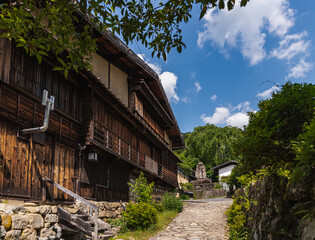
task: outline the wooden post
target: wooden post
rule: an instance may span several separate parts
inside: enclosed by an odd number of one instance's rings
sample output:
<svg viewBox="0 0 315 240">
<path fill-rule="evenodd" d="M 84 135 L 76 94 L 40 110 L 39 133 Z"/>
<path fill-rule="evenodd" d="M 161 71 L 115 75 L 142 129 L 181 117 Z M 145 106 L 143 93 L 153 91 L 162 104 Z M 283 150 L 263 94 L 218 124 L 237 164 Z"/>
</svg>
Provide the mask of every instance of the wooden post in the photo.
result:
<svg viewBox="0 0 315 240">
<path fill-rule="evenodd" d="M 119 151 L 119 155 L 121 155 L 121 138 L 118 138 L 118 143 Z"/>
<path fill-rule="evenodd" d="M 106 129 L 106 147 L 109 148 L 109 131 L 110 130 Z"/>
<path fill-rule="evenodd" d="M 94 240 L 98 240 L 98 210 L 95 210 L 94 217 Z"/>
<path fill-rule="evenodd" d="M 129 143 L 128 150 L 129 160 L 131 160 L 131 145 Z"/>
<path fill-rule="evenodd" d="M 80 180 L 79 179 L 75 179 L 76 185 L 76 194 L 79 195 L 80 195 Z"/>
</svg>

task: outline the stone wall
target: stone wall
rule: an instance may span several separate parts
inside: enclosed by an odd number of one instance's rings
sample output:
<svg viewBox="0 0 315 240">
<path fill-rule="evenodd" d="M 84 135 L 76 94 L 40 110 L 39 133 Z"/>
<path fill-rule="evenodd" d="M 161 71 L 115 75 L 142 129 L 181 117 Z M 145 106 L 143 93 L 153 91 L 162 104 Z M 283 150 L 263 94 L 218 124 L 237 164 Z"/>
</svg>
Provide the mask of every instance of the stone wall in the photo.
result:
<svg viewBox="0 0 315 240">
<path fill-rule="evenodd" d="M 248 192 L 248 196 L 250 203 L 250 207 L 247 213 L 247 228 L 249 233 L 250 239 L 259 240 L 283 240 L 290 239 L 311 240 L 315 240 L 315 181 L 303 184 L 304 185 L 295 185 L 288 182 L 286 178 L 277 176 L 267 176 L 262 180 L 256 182 L 249 187 Z M 244 194 L 244 190 L 239 190 L 238 194 Z"/>
<path fill-rule="evenodd" d="M 226 196 L 226 191 L 222 189 L 214 189 L 214 183 L 213 183 L 208 179 L 198 179 L 190 182 L 193 184 L 194 188 L 193 192 L 196 199 L 202 199 L 213 197 L 222 196 Z"/>
<path fill-rule="evenodd" d="M 60 239 L 62 235 L 62 231 L 59 225 L 59 219 L 57 213 L 57 207 L 61 207 L 72 214 L 76 214 L 79 209 L 86 213 L 89 213 L 89 209 L 83 202 L 76 201 L 76 203 L 64 205 L 40 205 L 33 203 L 21 203 L 14 205 L 7 203 L 0 203 L 0 239 L 9 240 L 37 240 Z M 122 213 L 128 203 L 114 202 L 91 202 L 99 208 L 99 224 L 106 222 L 109 219 L 118 218 L 118 219 L 122 217 Z M 111 233 L 116 234 L 119 229 L 111 228 Z"/>
<path fill-rule="evenodd" d="M 103 220 L 103 221 L 107 221 L 109 219 L 119 219 L 122 217 L 122 213 L 128 203 L 126 202 L 102 202 L 90 201 L 99 208 L 99 218 Z M 72 205 L 67 205 L 62 207 L 70 213 L 76 213 L 79 209 L 86 213 L 90 212 L 89 211 L 89 208 L 84 203 L 77 201 Z"/>
<path fill-rule="evenodd" d="M 0 228 L 0 239 L 9 240 L 15 240 L 19 239 L 24 240 L 37 240 L 60 239 L 61 235 L 61 229 L 58 224 L 59 220 L 57 214 L 57 207 L 44 205 L 45 206 L 36 206 L 32 204 L 27 204 L 23 207 L 19 206 L 15 206 L 1 203 L 0 206 L 1 223 Z"/>
</svg>

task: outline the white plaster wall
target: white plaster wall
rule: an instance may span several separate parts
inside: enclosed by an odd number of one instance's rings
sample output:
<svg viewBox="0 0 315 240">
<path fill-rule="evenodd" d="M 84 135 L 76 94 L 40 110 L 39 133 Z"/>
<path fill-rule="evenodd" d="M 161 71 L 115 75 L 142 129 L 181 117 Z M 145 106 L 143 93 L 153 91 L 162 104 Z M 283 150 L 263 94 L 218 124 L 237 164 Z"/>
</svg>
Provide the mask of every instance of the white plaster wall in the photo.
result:
<svg viewBox="0 0 315 240">
<path fill-rule="evenodd" d="M 223 168 L 219 169 L 219 178 L 221 181 L 221 177 L 226 176 L 232 175 L 231 174 L 232 169 L 236 166 L 234 165 L 230 165 L 228 166 L 227 166 Z"/>
<path fill-rule="evenodd" d="M 127 80 L 128 76 L 125 72 L 122 71 L 118 68 L 111 64 L 110 67 L 110 89 L 127 107 L 128 105 L 128 84 Z"/>
<path fill-rule="evenodd" d="M 108 62 L 103 58 L 95 53 L 92 53 L 92 56 L 91 63 L 94 75 L 98 77 L 103 84 L 107 87 L 108 87 Z"/>
</svg>

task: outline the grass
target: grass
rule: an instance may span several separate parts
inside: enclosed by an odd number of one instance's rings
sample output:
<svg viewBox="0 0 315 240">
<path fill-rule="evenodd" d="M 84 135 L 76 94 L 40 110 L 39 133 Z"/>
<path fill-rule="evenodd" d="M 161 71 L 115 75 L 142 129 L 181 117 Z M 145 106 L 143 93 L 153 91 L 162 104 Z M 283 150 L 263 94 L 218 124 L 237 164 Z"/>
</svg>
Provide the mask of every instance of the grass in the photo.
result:
<svg viewBox="0 0 315 240">
<path fill-rule="evenodd" d="M 171 221 L 178 215 L 177 211 L 169 210 L 165 211 L 157 214 L 157 223 L 155 227 L 151 229 L 146 230 L 128 231 L 124 233 L 120 234 L 119 233 L 117 237 L 111 239 L 113 239 L 138 240 L 146 240 L 155 235 L 159 232 L 166 228 Z"/>
</svg>

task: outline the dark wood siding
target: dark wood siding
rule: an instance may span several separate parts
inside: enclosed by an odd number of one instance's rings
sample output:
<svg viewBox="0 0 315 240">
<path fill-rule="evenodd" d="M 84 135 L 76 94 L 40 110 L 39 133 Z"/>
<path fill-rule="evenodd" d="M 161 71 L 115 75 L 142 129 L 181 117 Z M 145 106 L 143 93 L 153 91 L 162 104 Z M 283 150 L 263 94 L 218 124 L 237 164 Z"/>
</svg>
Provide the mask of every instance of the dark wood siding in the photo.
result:
<svg viewBox="0 0 315 240">
<path fill-rule="evenodd" d="M 44 89 L 48 91 L 50 96 L 51 95 L 55 96 L 55 107 L 74 118 L 80 120 L 80 94 L 79 89 L 71 80 L 71 75 L 67 81 L 62 74 L 52 70 L 52 67 L 46 63 L 38 64 L 37 58 L 32 58 L 26 55 L 25 51 L 21 48 L 13 48 L 12 53 L 10 83 L 17 85 L 28 92 L 40 98 L 42 97 L 42 93 Z"/>
<path fill-rule="evenodd" d="M 0 116 L 4 117 L 18 124 L 19 124 L 20 129 L 32 127 L 38 127 L 43 124 L 44 114 L 45 109 L 40 103 L 39 99 L 33 98 L 33 99 L 20 93 L 20 92 L 9 87 L 4 85 L 0 85 Z M 55 111 L 52 111 L 50 116 L 48 132 L 52 133 L 59 141 L 65 144 L 74 145 L 72 146 L 76 147 L 79 141 L 80 123 L 74 119 L 70 118 L 65 115 L 62 115 Z"/>
<path fill-rule="evenodd" d="M 74 192 L 74 187 L 73 180 L 75 176 L 75 168 L 76 154 L 75 150 L 54 142 L 52 137 L 46 134 L 46 139 L 44 144 L 35 142 L 32 138 L 28 139 L 24 139 L 17 136 L 18 129 L 16 125 L 0 120 L 0 162 L 1 166 L 0 171 L 0 189 L 3 194 L 38 199 L 42 198 L 41 191 L 42 177 L 47 177 L 59 183 Z M 69 199 L 69 197 L 57 192 L 49 186 L 49 193 L 56 199 Z"/>
</svg>

